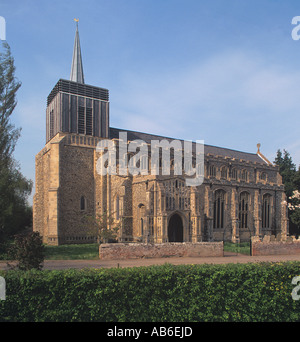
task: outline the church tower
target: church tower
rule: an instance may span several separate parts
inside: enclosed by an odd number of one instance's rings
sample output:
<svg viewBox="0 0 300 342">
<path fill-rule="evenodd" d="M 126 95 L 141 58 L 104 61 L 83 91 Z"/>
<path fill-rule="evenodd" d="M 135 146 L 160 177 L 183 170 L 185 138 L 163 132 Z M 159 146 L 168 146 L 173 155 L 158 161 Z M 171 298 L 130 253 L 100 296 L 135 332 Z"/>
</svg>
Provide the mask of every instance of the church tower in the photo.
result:
<svg viewBox="0 0 300 342">
<path fill-rule="evenodd" d="M 84 79 L 82 59 L 77 19 L 74 47 L 71 70 L 70 80 L 60 79 L 50 93 L 47 99 L 46 120 L 46 142 L 50 141 L 58 132 L 66 133 L 71 133 L 102 138 L 109 138 L 109 91 L 106 89 L 85 84 Z"/>
<path fill-rule="evenodd" d="M 98 140 L 109 137 L 109 90 L 85 84 L 78 26 L 77 20 L 71 68 L 70 80 L 60 79 L 50 93 L 47 99 L 46 120 L 46 146 L 36 155 L 35 166 L 36 164 L 35 191 L 33 202 L 33 229 L 40 232 L 45 243 L 56 245 L 64 243 L 73 243 L 94 242 L 94 237 L 89 236 L 82 229 L 82 216 L 95 214 L 95 181 L 94 172 L 95 152 Z"/>
</svg>

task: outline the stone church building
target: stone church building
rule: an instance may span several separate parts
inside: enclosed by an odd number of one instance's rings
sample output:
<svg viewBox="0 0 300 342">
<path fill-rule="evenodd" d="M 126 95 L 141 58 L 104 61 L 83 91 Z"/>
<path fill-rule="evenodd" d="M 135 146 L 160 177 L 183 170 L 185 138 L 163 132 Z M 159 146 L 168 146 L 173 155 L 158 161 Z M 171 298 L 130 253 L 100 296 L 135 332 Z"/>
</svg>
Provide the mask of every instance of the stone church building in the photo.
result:
<svg viewBox="0 0 300 342">
<path fill-rule="evenodd" d="M 278 170 L 260 151 L 260 144 L 256 153 L 248 153 L 214 146 L 204 145 L 203 184 L 196 186 L 186 186 L 186 174 L 177 175 L 174 171 L 174 162 L 171 152 L 170 174 L 110 174 L 102 175 L 97 172 L 97 163 L 99 156 L 96 145 L 103 139 L 119 144 L 120 133 L 127 133 L 127 144 L 134 140 L 143 141 L 148 147 L 153 140 L 172 142 L 173 139 L 141 132 L 127 131 L 110 127 L 109 118 L 109 90 L 85 84 L 84 79 L 78 28 L 77 24 L 70 80 L 60 79 L 47 97 L 46 122 L 46 145 L 36 156 L 36 188 L 33 207 L 33 228 L 43 236 L 44 243 L 53 245 L 87 243 L 95 242 L 95 238 L 82 223 L 84 217 L 101 215 L 106 212 L 110 213 L 120 228 L 118 232 L 118 241 L 159 243 L 166 242 L 236 241 L 247 241 L 253 236 L 288 234 L 288 223 L 284 189 Z M 147 168 L 151 163 L 151 155 L 149 155 Z"/>
</svg>

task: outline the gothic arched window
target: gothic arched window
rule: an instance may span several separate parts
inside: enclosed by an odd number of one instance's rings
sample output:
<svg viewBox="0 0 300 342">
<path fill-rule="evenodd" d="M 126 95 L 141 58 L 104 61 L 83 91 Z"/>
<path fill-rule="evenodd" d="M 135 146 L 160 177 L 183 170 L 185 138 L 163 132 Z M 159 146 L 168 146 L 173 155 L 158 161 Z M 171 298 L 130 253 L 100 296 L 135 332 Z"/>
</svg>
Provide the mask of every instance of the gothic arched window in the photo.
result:
<svg viewBox="0 0 300 342">
<path fill-rule="evenodd" d="M 214 165 L 210 165 L 209 168 L 209 176 L 214 177 L 216 177 L 216 167 Z"/>
<path fill-rule="evenodd" d="M 214 228 L 224 228 L 225 208 L 225 191 L 221 190 L 217 190 L 215 193 L 214 204 Z"/>
<path fill-rule="evenodd" d="M 247 192 L 243 192 L 240 194 L 239 209 L 239 214 L 240 228 L 247 228 L 248 226 L 248 221 L 249 203 L 249 193 Z"/>
<path fill-rule="evenodd" d="M 267 194 L 263 196 L 262 211 L 262 228 L 270 228 L 271 224 L 271 195 Z"/>
<path fill-rule="evenodd" d="M 234 167 L 231 171 L 231 179 L 237 180 L 237 169 L 235 168 Z"/>
<path fill-rule="evenodd" d="M 143 237 L 144 233 L 144 225 L 145 209 L 146 209 L 144 203 L 143 205 L 142 203 L 138 205 L 138 214 L 139 226 L 140 236 Z"/>
</svg>

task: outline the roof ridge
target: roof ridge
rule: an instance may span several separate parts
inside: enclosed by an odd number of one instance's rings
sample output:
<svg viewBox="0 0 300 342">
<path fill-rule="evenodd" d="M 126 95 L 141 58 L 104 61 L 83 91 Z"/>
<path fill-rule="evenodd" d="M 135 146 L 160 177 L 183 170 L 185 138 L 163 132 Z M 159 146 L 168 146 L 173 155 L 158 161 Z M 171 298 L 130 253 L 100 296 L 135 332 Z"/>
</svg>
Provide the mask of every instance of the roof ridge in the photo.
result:
<svg viewBox="0 0 300 342">
<path fill-rule="evenodd" d="M 148 133 L 137 131 L 130 130 L 117 128 L 115 127 L 110 127 L 108 128 L 113 129 L 119 131 L 125 131 L 135 133 L 143 134 L 151 136 L 159 137 L 167 139 L 177 140 L 181 141 L 185 141 L 184 139 L 180 139 L 169 137 L 164 136 L 150 133 Z M 204 143 L 204 146 L 216 148 L 219 148 L 225 150 L 236 152 L 249 154 L 254 156 L 258 155 L 255 153 L 242 151 L 235 149 L 213 145 L 208 144 Z M 191 141 L 194 143 L 196 143 L 196 141 Z"/>
</svg>

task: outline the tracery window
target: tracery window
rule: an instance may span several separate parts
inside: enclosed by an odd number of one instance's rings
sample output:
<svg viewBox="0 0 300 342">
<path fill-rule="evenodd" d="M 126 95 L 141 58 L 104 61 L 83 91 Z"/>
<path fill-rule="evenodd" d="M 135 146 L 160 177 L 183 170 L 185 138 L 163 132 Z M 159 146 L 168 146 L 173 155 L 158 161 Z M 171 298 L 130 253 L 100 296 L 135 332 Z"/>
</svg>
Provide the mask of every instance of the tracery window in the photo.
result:
<svg viewBox="0 0 300 342">
<path fill-rule="evenodd" d="M 178 180 L 173 180 L 165 181 L 164 184 L 165 193 L 166 205 L 166 210 L 173 210 L 177 209 L 182 210 L 186 210 L 190 208 L 190 192 L 189 188 L 185 186 L 185 182 L 182 180 L 176 179 Z"/>
<path fill-rule="evenodd" d="M 214 165 L 210 165 L 209 168 L 209 176 L 214 177 L 216 177 L 216 167 Z"/>
<path fill-rule="evenodd" d="M 270 228 L 271 226 L 271 195 L 267 194 L 263 196 L 262 209 L 262 228 Z"/>
<path fill-rule="evenodd" d="M 149 234 L 152 236 L 154 236 L 154 219 L 153 217 L 149 217 L 148 228 L 149 226 Z"/>
<path fill-rule="evenodd" d="M 231 171 L 231 179 L 232 179 L 236 180 L 237 178 L 237 169 L 235 168 L 234 167 Z"/>
<path fill-rule="evenodd" d="M 245 181 L 246 183 L 248 180 L 248 174 L 247 170 L 243 169 L 245 170 L 242 170 L 240 176 L 241 180 Z"/>
<path fill-rule="evenodd" d="M 240 228 L 247 228 L 248 226 L 249 207 L 249 193 L 247 192 L 243 192 L 240 194 L 239 209 L 239 214 Z"/>
<path fill-rule="evenodd" d="M 225 191 L 221 190 L 217 190 L 215 193 L 214 204 L 214 218 L 213 216 L 214 222 L 214 228 L 224 228 L 225 208 L 225 195 L 226 195 Z"/>
</svg>

